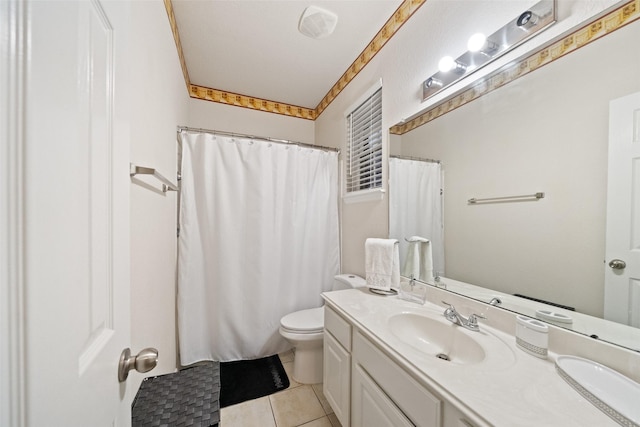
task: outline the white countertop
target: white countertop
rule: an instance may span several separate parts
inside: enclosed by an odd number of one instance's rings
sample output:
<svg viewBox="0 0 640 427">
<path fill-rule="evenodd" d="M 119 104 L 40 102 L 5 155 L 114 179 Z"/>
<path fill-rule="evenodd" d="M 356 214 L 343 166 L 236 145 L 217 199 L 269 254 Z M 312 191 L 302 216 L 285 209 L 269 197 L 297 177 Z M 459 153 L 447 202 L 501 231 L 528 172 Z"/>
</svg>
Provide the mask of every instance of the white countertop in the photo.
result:
<svg viewBox="0 0 640 427">
<path fill-rule="evenodd" d="M 480 323 L 480 332 L 462 330 L 482 344 L 487 354 L 485 361 L 477 364 L 457 365 L 420 352 L 394 335 L 388 327 L 388 319 L 395 314 L 410 313 L 441 316 L 444 308 L 428 302 L 424 306 L 402 300 L 395 296 L 389 297 L 374 295 L 364 288 L 323 293 L 323 297 L 328 305 L 344 316 L 393 359 L 419 381 L 444 397 L 460 409 L 475 415 L 473 418 L 494 426 L 590 426 L 618 426 L 615 422 L 580 395 L 556 373 L 554 361 L 557 355 L 550 352 L 547 359 L 540 359 L 522 351 L 515 345 L 515 337 Z"/>
</svg>

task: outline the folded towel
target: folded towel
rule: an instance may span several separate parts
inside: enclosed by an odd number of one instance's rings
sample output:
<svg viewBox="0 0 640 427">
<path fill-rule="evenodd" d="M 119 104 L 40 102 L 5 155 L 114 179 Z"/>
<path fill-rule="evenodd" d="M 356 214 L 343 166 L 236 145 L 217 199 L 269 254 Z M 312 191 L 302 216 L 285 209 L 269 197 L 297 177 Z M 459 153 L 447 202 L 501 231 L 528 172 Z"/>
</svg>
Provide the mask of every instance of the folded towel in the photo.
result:
<svg viewBox="0 0 640 427">
<path fill-rule="evenodd" d="M 421 281 L 427 282 L 434 283 L 433 266 L 433 253 L 432 244 L 429 240 L 427 243 L 420 243 L 420 273 L 418 277 Z"/>
<path fill-rule="evenodd" d="M 385 290 L 390 290 L 392 287 L 397 288 L 400 282 L 399 261 L 398 241 L 394 239 L 384 239 L 368 238 L 365 243 L 365 260 L 366 282 L 368 287 Z"/>
<path fill-rule="evenodd" d="M 421 256 L 420 245 L 421 243 L 417 241 L 409 241 L 409 243 L 406 257 L 402 272 L 404 276 L 411 278 L 420 279 L 420 254 Z"/>
<path fill-rule="evenodd" d="M 409 243 L 407 254 L 403 268 L 403 275 L 409 277 L 421 280 L 427 282 L 433 282 L 433 264 L 432 247 L 431 243 L 428 239 L 418 236 L 413 236 L 404 239 Z"/>
</svg>

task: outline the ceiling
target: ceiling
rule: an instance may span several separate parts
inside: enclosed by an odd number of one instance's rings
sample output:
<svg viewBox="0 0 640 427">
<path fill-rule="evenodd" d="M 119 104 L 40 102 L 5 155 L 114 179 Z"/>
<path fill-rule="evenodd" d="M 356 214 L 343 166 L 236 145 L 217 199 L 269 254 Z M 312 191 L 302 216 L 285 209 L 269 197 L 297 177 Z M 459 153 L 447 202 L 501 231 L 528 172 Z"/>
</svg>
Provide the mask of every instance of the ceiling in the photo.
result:
<svg viewBox="0 0 640 427">
<path fill-rule="evenodd" d="M 288 0 L 171 0 L 189 84 L 310 109 L 316 108 L 403 2 L 399 0 L 340 0 L 326 1 Z M 298 22 L 303 11 L 310 5 L 321 7 L 339 15 L 334 34 L 322 39 L 313 39 L 298 32 Z"/>
</svg>

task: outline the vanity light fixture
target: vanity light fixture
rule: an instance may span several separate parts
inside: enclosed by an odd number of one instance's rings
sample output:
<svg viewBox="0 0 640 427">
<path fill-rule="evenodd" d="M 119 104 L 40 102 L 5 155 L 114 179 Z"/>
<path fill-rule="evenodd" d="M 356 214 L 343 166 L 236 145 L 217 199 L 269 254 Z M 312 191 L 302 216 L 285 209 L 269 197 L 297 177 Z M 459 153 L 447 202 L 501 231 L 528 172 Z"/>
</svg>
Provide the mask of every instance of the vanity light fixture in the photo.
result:
<svg viewBox="0 0 640 427">
<path fill-rule="evenodd" d="M 457 58 L 446 56 L 441 59 L 438 64 L 439 71 L 423 82 L 423 101 L 484 66 L 508 52 L 556 22 L 556 0 L 542 0 L 510 21 L 494 33 L 488 36 L 478 33 L 471 36 L 467 45 L 468 51 Z"/>
</svg>

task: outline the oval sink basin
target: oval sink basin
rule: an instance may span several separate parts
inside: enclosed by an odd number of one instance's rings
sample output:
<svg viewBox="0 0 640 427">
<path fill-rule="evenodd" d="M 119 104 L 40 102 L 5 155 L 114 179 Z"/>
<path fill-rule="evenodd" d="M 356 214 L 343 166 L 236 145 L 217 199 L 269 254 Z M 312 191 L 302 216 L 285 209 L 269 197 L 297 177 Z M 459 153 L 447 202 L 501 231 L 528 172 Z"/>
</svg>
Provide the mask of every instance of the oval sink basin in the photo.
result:
<svg viewBox="0 0 640 427">
<path fill-rule="evenodd" d="M 472 364 L 481 362 L 486 358 L 486 354 L 482 346 L 469 335 L 476 333 L 466 330 L 459 326 L 445 320 L 440 320 L 425 316 L 411 313 L 402 313 L 389 318 L 389 329 L 399 340 L 423 353 L 457 364 Z"/>
<path fill-rule="evenodd" d="M 610 368 L 593 361 L 574 356 L 558 356 L 556 360 L 556 369 L 560 376 L 570 384 L 575 390 L 605 413 L 622 425 L 629 426 L 640 426 L 640 409 L 637 405 L 640 401 L 640 384 Z"/>
</svg>

